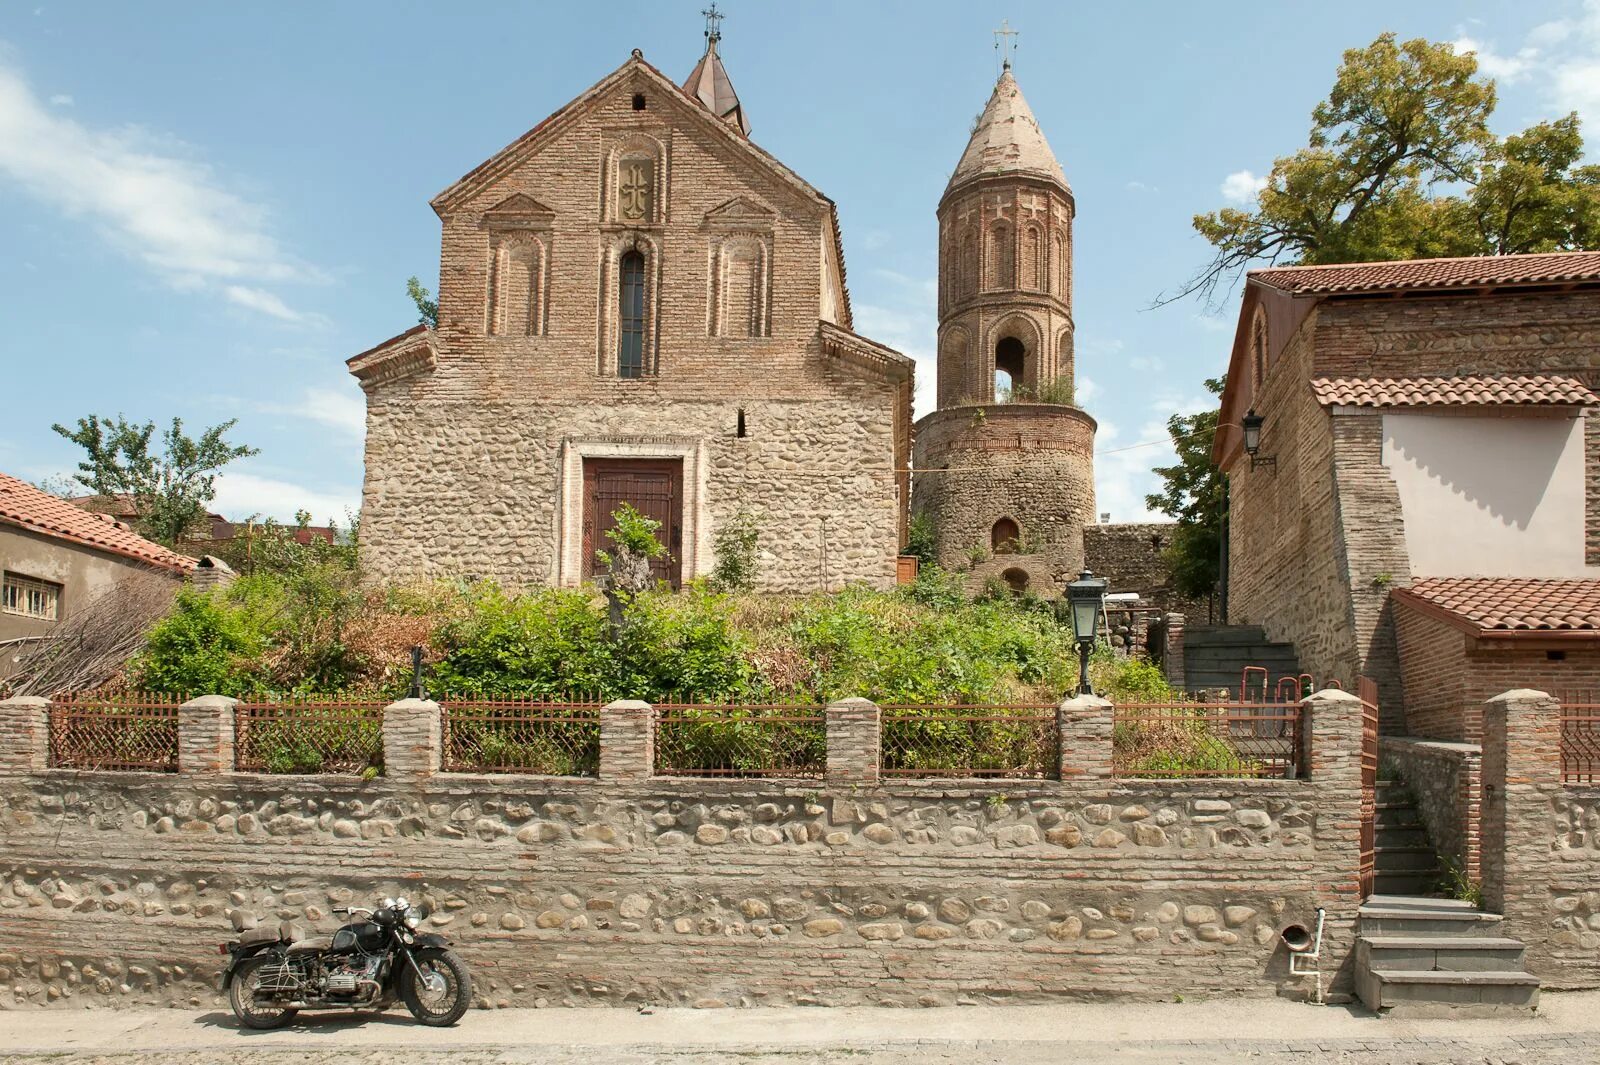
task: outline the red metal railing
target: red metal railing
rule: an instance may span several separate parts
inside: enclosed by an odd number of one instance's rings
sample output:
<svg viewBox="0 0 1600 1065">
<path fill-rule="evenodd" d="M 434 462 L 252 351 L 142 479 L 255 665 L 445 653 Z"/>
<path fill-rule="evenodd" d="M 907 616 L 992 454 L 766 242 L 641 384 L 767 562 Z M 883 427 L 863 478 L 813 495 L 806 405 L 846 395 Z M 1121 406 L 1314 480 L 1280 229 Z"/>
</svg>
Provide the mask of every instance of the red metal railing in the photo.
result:
<svg viewBox="0 0 1600 1065">
<path fill-rule="evenodd" d="M 887 777 L 954 778 L 1052 778 L 1059 775 L 1059 736 L 1055 704 L 967 705 L 937 705 L 905 704 L 882 706 L 880 772 Z"/>
<path fill-rule="evenodd" d="M 1568 784 L 1600 784 L 1600 700 L 1591 692 L 1578 693 L 1563 693 L 1560 697 L 1560 734 L 1559 745 L 1561 781 Z"/>
<path fill-rule="evenodd" d="M 1175 702 L 1119 704 L 1113 710 L 1113 774 L 1122 777 L 1165 778 L 1292 778 L 1301 775 L 1301 748 L 1302 710 L 1297 702 L 1215 702 L 1197 703 Z"/>
<path fill-rule="evenodd" d="M 1374 892 L 1376 884 L 1376 804 L 1379 763 L 1379 726 L 1378 686 L 1374 679 L 1360 675 L 1357 680 L 1357 695 L 1361 702 L 1362 720 L 1362 744 L 1360 754 L 1361 786 L 1360 809 L 1361 814 L 1358 877 L 1361 897 L 1365 899 Z"/>
<path fill-rule="evenodd" d="M 178 768 L 178 710 L 182 697 L 129 693 L 106 696 L 88 695 L 66 695 L 54 697 L 49 708 L 49 764 L 54 768 L 175 772 Z"/>
<path fill-rule="evenodd" d="M 592 777 L 598 775 L 600 740 L 599 703 L 529 699 L 461 699 L 441 698 L 442 763 L 446 772 L 483 772 Z"/>
<path fill-rule="evenodd" d="M 655 774 L 665 776 L 694 776 L 816 778 L 822 776 L 827 766 L 827 733 L 825 711 L 822 706 L 789 704 L 675 704 L 657 704 L 655 719 Z"/>
<path fill-rule="evenodd" d="M 381 771 L 383 760 L 382 726 L 384 702 L 345 699 L 289 696 L 255 696 L 239 702 L 235 708 L 235 747 L 236 769 L 247 772 L 311 774 L 343 774 Z"/>
</svg>

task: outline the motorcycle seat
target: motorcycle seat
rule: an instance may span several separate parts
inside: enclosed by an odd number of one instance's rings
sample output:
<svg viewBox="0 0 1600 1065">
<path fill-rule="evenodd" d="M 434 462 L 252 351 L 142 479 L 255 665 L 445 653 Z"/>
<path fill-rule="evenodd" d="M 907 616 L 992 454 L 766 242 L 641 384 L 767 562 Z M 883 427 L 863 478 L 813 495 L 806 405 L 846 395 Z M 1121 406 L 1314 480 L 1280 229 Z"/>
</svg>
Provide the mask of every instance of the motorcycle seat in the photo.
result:
<svg viewBox="0 0 1600 1065">
<path fill-rule="evenodd" d="M 257 927 L 241 932 L 238 942 L 243 945 L 252 945 L 265 942 L 277 942 L 280 937 L 278 928 Z"/>
<path fill-rule="evenodd" d="M 293 954 L 325 951 L 331 948 L 331 936 L 316 936 L 305 939 L 297 939 L 290 943 L 288 953 Z"/>
</svg>

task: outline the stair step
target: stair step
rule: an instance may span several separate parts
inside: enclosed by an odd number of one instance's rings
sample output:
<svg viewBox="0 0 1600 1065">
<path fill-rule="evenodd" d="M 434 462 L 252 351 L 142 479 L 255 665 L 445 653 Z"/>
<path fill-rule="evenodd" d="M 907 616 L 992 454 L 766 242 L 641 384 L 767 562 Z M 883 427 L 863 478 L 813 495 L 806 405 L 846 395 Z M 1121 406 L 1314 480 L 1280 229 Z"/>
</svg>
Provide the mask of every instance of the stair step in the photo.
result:
<svg viewBox="0 0 1600 1065">
<path fill-rule="evenodd" d="M 1446 911 L 1464 911 L 1474 913 L 1481 912 L 1471 903 L 1463 900 L 1430 898 L 1407 895 L 1395 895 L 1378 893 L 1369 897 L 1361 908 L 1360 913 L 1369 910 L 1420 910 L 1429 912 Z"/>
<path fill-rule="evenodd" d="M 1384 971 L 1505 972 L 1519 970 L 1523 963 L 1525 945 L 1518 940 L 1503 937 L 1453 936 L 1361 935 L 1358 940 L 1358 956 L 1360 963 L 1370 968 Z"/>
<path fill-rule="evenodd" d="M 1430 842 L 1425 828 L 1420 825 L 1376 825 L 1375 843 L 1376 849 L 1381 850 L 1399 847 L 1408 847 L 1427 846 Z"/>
<path fill-rule="evenodd" d="M 1436 872 L 1424 874 L 1402 873 L 1376 873 L 1374 887 L 1383 891 L 1404 892 L 1408 894 L 1426 896 L 1439 890 L 1440 876 Z"/>
<path fill-rule="evenodd" d="M 1497 931 L 1502 921 L 1500 915 L 1484 913 L 1472 908 L 1459 909 L 1444 905 L 1457 900 L 1419 899 L 1418 902 L 1436 902 L 1442 904 L 1433 909 L 1414 905 L 1398 906 L 1363 905 L 1358 912 L 1360 920 L 1360 933 L 1364 935 L 1404 935 L 1433 934 L 1468 937 L 1490 935 Z"/>
</svg>

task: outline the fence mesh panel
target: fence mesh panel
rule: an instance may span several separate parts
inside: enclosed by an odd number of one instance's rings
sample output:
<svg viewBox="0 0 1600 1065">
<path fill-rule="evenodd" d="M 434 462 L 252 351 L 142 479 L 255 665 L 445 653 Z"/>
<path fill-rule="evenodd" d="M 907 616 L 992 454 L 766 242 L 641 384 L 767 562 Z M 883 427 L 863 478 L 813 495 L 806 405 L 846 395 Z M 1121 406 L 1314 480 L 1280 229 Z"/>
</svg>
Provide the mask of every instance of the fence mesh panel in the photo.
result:
<svg viewBox="0 0 1600 1065">
<path fill-rule="evenodd" d="M 1015 705 L 887 705 L 881 708 L 881 774 L 893 777 L 1014 778 L 1049 778 L 1059 776 L 1059 735 L 1054 704 L 1023 704 Z"/>
<path fill-rule="evenodd" d="M 443 768 L 451 772 L 495 772 L 561 776 L 597 776 L 599 767 L 600 727 L 598 702 L 551 701 L 528 699 L 478 700 L 444 698 L 441 709 Z"/>
<path fill-rule="evenodd" d="M 1593 692 L 1564 693 L 1560 697 L 1560 764 L 1562 782 L 1572 784 L 1600 784 L 1600 698 Z"/>
<path fill-rule="evenodd" d="M 178 771 L 178 709 L 182 699 L 160 695 L 121 694 L 110 696 L 57 696 L 49 707 L 49 760 L 51 767 L 92 770 Z"/>
<path fill-rule="evenodd" d="M 308 697 L 254 697 L 239 702 L 235 709 L 235 743 L 236 767 L 239 771 L 300 774 L 343 774 L 381 771 L 383 760 L 382 726 L 384 703 L 378 702 Z"/>
<path fill-rule="evenodd" d="M 1300 775 L 1302 710 L 1297 703 L 1168 703 L 1126 703 L 1114 707 L 1113 744 L 1113 774 L 1120 777 L 1166 778 L 1293 777 Z"/>
<path fill-rule="evenodd" d="M 655 773 L 664 776 L 698 776 L 815 778 L 823 776 L 827 763 L 827 727 L 823 706 L 780 704 L 744 705 L 675 703 L 656 706 Z"/>
</svg>

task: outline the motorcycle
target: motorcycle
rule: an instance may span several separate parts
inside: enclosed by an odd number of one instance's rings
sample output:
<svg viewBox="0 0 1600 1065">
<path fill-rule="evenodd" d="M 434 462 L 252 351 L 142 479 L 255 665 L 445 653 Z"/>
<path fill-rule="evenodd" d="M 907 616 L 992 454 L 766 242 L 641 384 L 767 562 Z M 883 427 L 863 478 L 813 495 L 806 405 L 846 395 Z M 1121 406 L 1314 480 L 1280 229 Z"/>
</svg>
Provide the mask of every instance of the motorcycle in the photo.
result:
<svg viewBox="0 0 1600 1065">
<path fill-rule="evenodd" d="M 300 1010 L 385 1010 L 399 998 L 418 1021 L 427 1026 L 450 1026 L 459 1021 L 471 1003 L 471 977 L 466 965 L 442 936 L 416 930 L 429 912 L 403 898 L 382 898 L 376 907 L 335 907 L 332 912 L 353 918 L 331 936 L 306 937 L 289 921 L 275 928 L 260 928 L 252 915 L 235 909 L 229 916 L 239 938 L 220 945 L 220 952 L 230 956 L 220 981 L 239 1023 L 254 1029 L 270 1029 L 289 1024 Z"/>
</svg>

